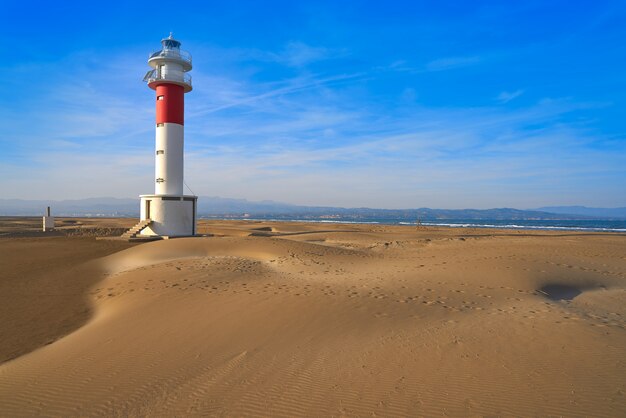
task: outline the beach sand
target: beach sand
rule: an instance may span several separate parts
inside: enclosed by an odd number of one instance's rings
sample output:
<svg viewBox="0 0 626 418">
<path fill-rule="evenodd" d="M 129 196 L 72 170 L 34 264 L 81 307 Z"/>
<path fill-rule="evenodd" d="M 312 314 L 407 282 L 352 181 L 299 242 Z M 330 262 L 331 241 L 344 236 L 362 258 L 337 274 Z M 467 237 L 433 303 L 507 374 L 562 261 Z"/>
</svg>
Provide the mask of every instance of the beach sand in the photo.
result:
<svg viewBox="0 0 626 418">
<path fill-rule="evenodd" d="M 63 227 L 48 235 L 35 231 L 40 221 L 3 218 L 0 227 L 0 416 L 366 416 L 626 416 L 626 235 L 613 234 L 437 228 L 403 226 L 226 221 L 201 221 L 199 231 L 212 236 L 137 243 L 94 240 L 96 235 L 115 232 L 133 224 L 133 219 L 56 220 Z"/>
</svg>

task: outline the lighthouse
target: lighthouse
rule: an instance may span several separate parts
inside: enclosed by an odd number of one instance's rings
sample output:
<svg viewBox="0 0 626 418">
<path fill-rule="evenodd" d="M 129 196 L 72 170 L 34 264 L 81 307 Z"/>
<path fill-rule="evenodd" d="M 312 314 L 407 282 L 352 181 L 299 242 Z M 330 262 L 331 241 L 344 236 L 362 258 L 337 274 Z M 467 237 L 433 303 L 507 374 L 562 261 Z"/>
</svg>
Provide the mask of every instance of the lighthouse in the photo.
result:
<svg viewBox="0 0 626 418">
<path fill-rule="evenodd" d="M 197 196 L 184 194 L 184 95 L 192 90 L 191 76 L 187 73 L 192 69 L 192 59 L 188 52 L 181 50 L 181 43 L 172 37 L 171 32 L 169 37 L 161 40 L 162 48 L 149 55 L 148 64 L 153 68 L 146 73 L 144 80 L 155 93 L 156 114 L 155 169 L 154 181 L 155 189 L 154 194 L 140 196 L 140 223 L 135 227 L 134 236 L 153 237 L 191 236 L 196 235 Z"/>
</svg>

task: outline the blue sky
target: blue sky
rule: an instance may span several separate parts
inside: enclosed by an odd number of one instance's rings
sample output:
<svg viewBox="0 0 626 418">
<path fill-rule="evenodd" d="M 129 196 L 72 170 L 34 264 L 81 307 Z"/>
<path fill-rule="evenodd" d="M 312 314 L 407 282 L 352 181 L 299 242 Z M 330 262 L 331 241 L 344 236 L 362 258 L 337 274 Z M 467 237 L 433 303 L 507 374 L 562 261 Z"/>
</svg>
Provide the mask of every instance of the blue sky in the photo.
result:
<svg viewBox="0 0 626 418">
<path fill-rule="evenodd" d="M 442 2 L 137 2 L 133 5 L 111 2 L 20 2 L 0 0 L 0 21 L 5 49 L 0 67 L 0 191 L 3 198 L 60 199 L 107 196 L 130 197 L 153 192 L 154 94 L 141 80 L 147 69 L 147 54 L 160 47 L 159 41 L 171 31 L 193 56 L 193 91 L 186 96 L 186 182 L 197 195 L 283 201 L 294 204 L 403 208 L 428 206 L 443 208 L 536 207 L 548 205 L 626 206 L 626 3 L 608 1 Z"/>
</svg>

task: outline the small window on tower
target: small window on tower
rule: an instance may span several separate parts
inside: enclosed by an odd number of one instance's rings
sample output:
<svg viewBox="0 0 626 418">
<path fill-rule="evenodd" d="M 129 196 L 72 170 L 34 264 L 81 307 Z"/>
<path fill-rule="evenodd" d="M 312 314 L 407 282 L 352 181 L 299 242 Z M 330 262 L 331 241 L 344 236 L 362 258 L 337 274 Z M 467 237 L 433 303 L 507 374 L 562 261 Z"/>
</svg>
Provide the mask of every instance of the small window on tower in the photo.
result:
<svg viewBox="0 0 626 418">
<path fill-rule="evenodd" d="M 164 127 L 164 123 L 157 123 L 157 127 Z"/>
<path fill-rule="evenodd" d="M 164 150 L 157 150 L 156 153 L 156 155 L 162 155 L 164 154 Z"/>
<path fill-rule="evenodd" d="M 157 100 L 164 100 L 164 96 L 163 95 L 159 95 L 158 97 L 157 95 Z"/>
</svg>

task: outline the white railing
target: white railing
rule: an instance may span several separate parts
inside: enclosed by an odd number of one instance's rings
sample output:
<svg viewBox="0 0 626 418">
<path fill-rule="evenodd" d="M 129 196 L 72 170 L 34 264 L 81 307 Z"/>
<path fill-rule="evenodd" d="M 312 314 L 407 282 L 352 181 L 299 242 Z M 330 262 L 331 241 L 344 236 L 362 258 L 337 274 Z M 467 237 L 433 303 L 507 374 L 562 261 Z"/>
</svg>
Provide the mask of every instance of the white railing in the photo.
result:
<svg viewBox="0 0 626 418">
<path fill-rule="evenodd" d="M 192 84 L 192 79 L 191 75 L 184 73 L 176 75 L 172 74 L 158 74 L 158 70 L 150 70 L 144 77 L 143 81 L 150 83 L 154 81 L 163 80 L 169 81 L 182 82 L 191 86 Z"/>
<path fill-rule="evenodd" d="M 149 56 L 149 60 L 150 59 L 161 57 L 180 59 L 190 64 L 192 63 L 192 57 L 190 53 L 186 51 L 178 49 L 163 49 L 152 52 Z"/>
</svg>

